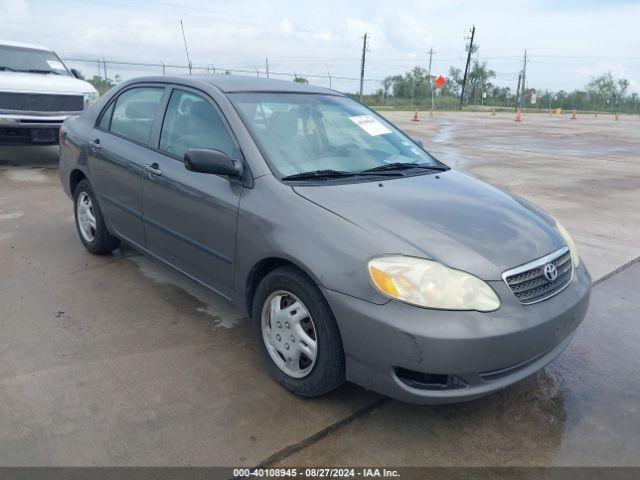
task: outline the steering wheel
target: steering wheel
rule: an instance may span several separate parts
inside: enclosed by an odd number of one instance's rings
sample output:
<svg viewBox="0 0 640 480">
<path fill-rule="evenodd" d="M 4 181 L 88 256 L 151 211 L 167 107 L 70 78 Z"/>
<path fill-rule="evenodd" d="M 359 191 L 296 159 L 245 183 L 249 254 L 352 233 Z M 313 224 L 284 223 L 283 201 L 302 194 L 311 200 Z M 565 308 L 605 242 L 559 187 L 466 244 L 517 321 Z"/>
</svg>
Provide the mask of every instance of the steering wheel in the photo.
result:
<svg viewBox="0 0 640 480">
<path fill-rule="evenodd" d="M 355 150 L 359 149 L 360 147 L 354 143 L 350 142 L 350 143 L 343 144 L 336 148 L 337 153 L 343 154 L 348 154 Z"/>
</svg>

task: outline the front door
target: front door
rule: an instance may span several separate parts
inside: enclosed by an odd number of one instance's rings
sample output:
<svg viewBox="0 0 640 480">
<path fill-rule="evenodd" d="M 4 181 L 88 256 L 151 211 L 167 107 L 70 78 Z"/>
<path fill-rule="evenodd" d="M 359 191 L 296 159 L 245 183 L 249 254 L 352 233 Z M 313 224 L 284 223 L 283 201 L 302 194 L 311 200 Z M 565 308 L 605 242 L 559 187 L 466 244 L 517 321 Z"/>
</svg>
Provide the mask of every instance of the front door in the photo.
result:
<svg viewBox="0 0 640 480">
<path fill-rule="evenodd" d="M 144 173 L 142 185 L 145 227 L 148 250 L 194 278 L 204 283 L 228 298 L 233 298 L 233 285 L 236 226 L 242 186 L 238 183 L 217 175 L 197 173 L 186 170 L 182 160 L 186 151 L 191 148 L 217 149 L 235 157 L 239 156 L 239 151 L 217 106 L 202 94 L 190 90 L 177 88 L 172 91 L 165 113 L 160 133 L 158 152 L 152 152 L 149 165 Z"/>
</svg>

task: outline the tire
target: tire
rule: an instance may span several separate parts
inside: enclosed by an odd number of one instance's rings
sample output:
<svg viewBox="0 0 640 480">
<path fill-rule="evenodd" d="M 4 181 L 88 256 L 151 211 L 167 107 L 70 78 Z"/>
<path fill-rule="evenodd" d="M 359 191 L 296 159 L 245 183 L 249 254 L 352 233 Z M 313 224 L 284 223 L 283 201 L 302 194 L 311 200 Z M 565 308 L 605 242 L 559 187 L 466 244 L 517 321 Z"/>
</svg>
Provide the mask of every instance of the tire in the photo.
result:
<svg viewBox="0 0 640 480">
<path fill-rule="evenodd" d="M 89 184 L 86 180 L 81 180 L 77 185 L 74 191 L 74 216 L 77 231 L 81 241 L 87 250 L 92 253 L 102 255 L 110 253 L 120 245 L 120 239 L 114 236 L 109 233 L 105 224 L 103 216 L 95 197 Z"/>
<path fill-rule="evenodd" d="M 285 266 L 276 269 L 266 275 L 258 285 L 252 303 L 252 322 L 260 350 L 269 373 L 284 387 L 297 395 L 305 397 L 316 397 L 336 389 L 345 382 L 345 358 L 340 333 L 331 309 L 315 283 L 305 274 L 293 266 Z M 296 356 L 300 350 L 311 351 L 305 342 L 314 336 L 316 340 L 316 354 L 312 365 L 304 367 L 310 357 L 302 353 L 296 367 L 296 361 L 289 363 L 294 368 L 300 368 L 298 372 L 287 373 L 281 366 L 287 361 L 283 354 Z M 308 335 L 301 334 L 295 319 L 307 313 L 310 318 L 301 320 L 299 324 Z M 275 304 L 286 307 L 276 315 L 272 313 L 271 307 Z M 302 310 L 291 310 L 295 301 L 300 301 Z M 280 333 L 283 338 L 280 342 L 275 339 Z M 280 349 L 280 353 L 276 352 L 274 358 L 275 345 Z M 282 319 L 280 330 L 276 324 Z M 273 328 L 266 327 L 271 323 Z M 282 349 L 288 344 L 287 350 Z M 289 325 L 288 319 L 292 319 Z"/>
</svg>

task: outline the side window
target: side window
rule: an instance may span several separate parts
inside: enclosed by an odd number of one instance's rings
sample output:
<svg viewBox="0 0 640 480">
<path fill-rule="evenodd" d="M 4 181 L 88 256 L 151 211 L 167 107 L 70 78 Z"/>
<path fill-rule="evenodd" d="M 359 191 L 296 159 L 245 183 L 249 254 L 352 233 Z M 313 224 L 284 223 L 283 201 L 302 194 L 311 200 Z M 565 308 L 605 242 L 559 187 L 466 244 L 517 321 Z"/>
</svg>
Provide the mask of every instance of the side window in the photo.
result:
<svg viewBox="0 0 640 480">
<path fill-rule="evenodd" d="M 111 119 L 113 113 L 115 102 L 111 102 L 108 108 L 103 112 L 99 122 L 98 125 L 99 128 L 104 130 L 108 130 L 110 125 Z"/>
<path fill-rule="evenodd" d="M 143 143 L 148 144 L 151 130 L 156 112 L 161 100 L 164 89 L 159 87 L 138 87 L 126 91 L 119 96 L 116 100 L 110 127 L 111 131 L 130 139 Z"/>
<path fill-rule="evenodd" d="M 196 94 L 180 90 L 173 90 L 163 122 L 160 139 L 160 150 L 182 158 L 187 150 L 191 148 L 210 149 L 219 150 L 232 157 L 234 145 L 224 124 L 217 111 L 208 101 Z"/>
</svg>

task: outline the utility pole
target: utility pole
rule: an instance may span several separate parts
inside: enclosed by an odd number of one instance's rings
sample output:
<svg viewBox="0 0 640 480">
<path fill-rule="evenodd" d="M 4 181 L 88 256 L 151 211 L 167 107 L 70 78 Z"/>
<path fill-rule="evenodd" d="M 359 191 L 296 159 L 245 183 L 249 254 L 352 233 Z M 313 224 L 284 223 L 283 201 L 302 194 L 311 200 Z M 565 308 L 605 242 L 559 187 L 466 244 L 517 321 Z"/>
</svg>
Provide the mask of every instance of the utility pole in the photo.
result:
<svg viewBox="0 0 640 480">
<path fill-rule="evenodd" d="M 269 64 L 268 57 L 266 57 L 265 61 L 266 73 L 266 77 L 269 78 Z"/>
<path fill-rule="evenodd" d="M 515 108 L 516 112 L 518 111 L 520 104 L 521 84 L 522 77 L 522 73 L 520 73 L 518 79 L 518 83 L 516 93 L 516 103 Z"/>
<path fill-rule="evenodd" d="M 188 62 L 188 67 L 190 76 L 192 73 L 192 64 L 190 58 L 186 40 L 186 38 L 184 30 L 183 23 L 182 19 L 181 18 L 180 22 L 185 49 Z"/>
<path fill-rule="evenodd" d="M 473 51 L 473 44 L 475 32 L 475 26 L 472 26 L 471 35 L 467 59 L 464 74 L 462 87 L 461 91 L 459 109 L 462 110 L 465 89 L 470 63 L 471 56 Z"/>
<path fill-rule="evenodd" d="M 104 69 L 105 86 L 109 85 L 108 84 L 107 64 L 107 63 L 104 58 L 104 55 L 102 58 Z"/>
<path fill-rule="evenodd" d="M 434 114 L 433 113 L 434 105 L 434 92 L 433 88 L 431 70 L 432 64 L 433 48 L 431 47 L 428 53 L 429 53 L 428 70 L 428 85 L 431 95 L 431 111 L 430 115 Z"/>
<path fill-rule="evenodd" d="M 524 54 L 524 59 L 522 75 L 522 84 L 521 86 L 522 90 L 521 99 L 521 103 L 520 108 L 522 109 L 525 105 L 526 80 L 527 55 L 527 51 L 525 49 Z"/>
<path fill-rule="evenodd" d="M 360 81 L 360 85 L 359 94 L 360 102 L 363 102 L 363 87 L 365 67 L 365 63 L 367 44 L 367 33 L 365 32 L 363 39 L 363 45 L 361 63 Z"/>
<path fill-rule="evenodd" d="M 433 53 L 433 48 L 431 47 L 428 53 L 429 54 L 428 65 L 428 86 L 431 90 L 432 83 L 431 76 L 432 58 L 434 51 Z"/>
</svg>

